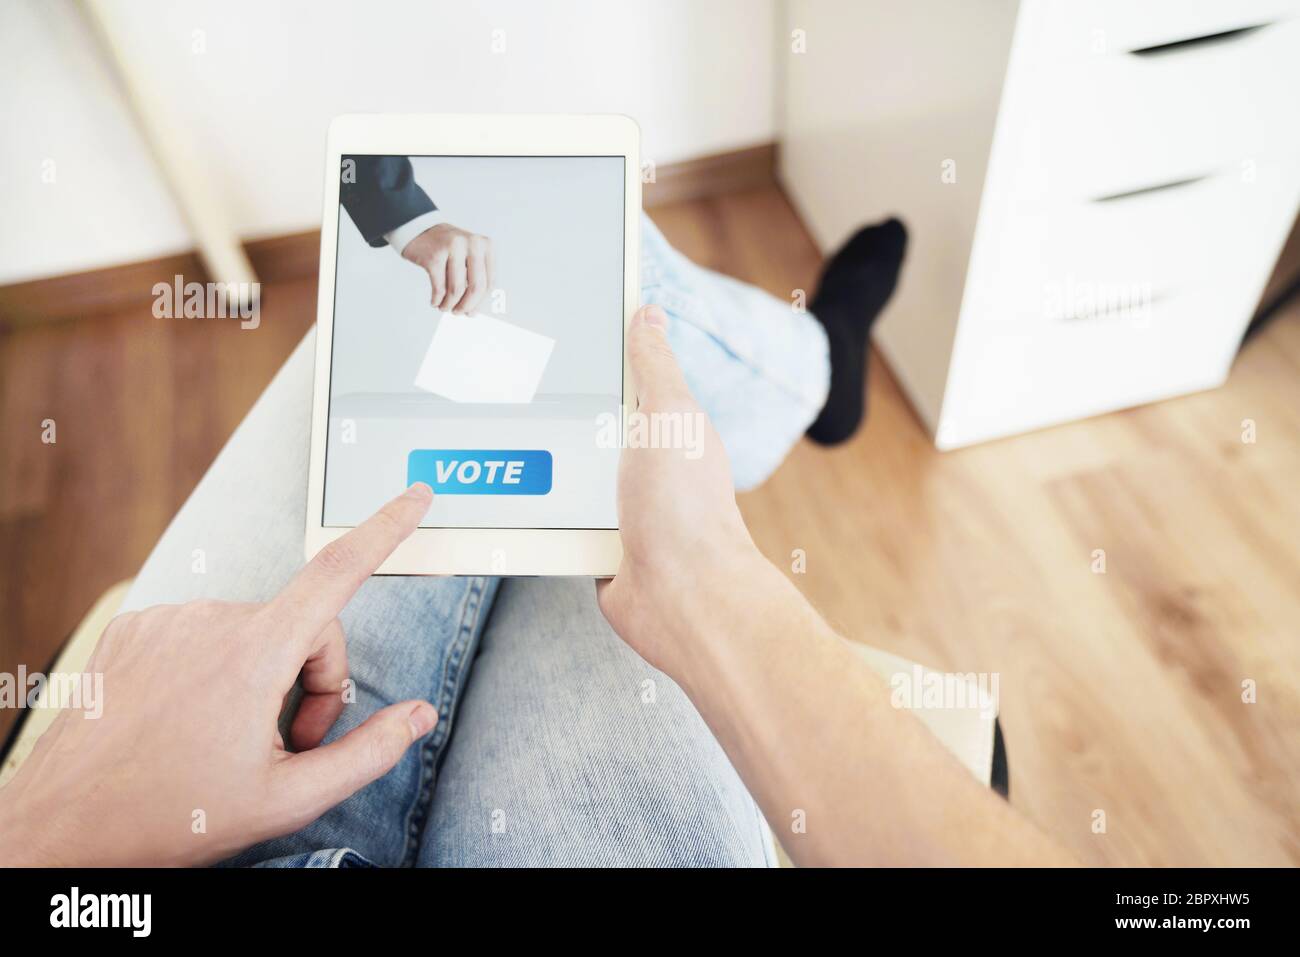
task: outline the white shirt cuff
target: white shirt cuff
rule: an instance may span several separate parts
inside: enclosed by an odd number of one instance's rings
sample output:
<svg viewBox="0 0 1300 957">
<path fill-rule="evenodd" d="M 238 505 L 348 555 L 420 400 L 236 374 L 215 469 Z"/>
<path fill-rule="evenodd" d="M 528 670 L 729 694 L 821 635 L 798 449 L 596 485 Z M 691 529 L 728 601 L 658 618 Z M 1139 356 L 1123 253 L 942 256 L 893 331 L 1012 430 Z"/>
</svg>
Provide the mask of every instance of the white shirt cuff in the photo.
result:
<svg viewBox="0 0 1300 957">
<path fill-rule="evenodd" d="M 400 255 L 408 243 L 423 232 L 432 227 L 446 221 L 440 210 L 433 210 L 417 217 L 389 232 L 384 234 L 384 238 L 393 249 Z"/>
</svg>

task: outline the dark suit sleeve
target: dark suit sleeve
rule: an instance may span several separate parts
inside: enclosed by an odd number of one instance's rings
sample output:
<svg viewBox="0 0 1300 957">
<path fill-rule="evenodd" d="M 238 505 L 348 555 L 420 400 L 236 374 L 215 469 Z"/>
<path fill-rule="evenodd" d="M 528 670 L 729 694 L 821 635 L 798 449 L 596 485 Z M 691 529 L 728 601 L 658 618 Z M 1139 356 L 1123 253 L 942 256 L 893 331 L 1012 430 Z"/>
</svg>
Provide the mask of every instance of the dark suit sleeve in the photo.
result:
<svg viewBox="0 0 1300 957">
<path fill-rule="evenodd" d="M 378 247 L 385 244 L 385 234 L 421 215 L 435 210 L 436 206 L 415 181 L 410 158 L 402 156 L 343 156 L 342 161 L 340 191 L 340 202 L 369 245 Z M 354 168 L 349 169 L 348 162 L 355 163 Z"/>
</svg>

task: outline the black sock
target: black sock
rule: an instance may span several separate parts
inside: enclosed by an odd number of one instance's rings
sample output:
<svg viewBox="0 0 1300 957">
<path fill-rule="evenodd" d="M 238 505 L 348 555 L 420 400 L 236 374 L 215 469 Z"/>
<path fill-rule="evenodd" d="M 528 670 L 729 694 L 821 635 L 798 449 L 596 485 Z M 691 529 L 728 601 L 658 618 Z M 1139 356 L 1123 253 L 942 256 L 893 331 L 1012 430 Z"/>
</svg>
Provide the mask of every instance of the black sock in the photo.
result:
<svg viewBox="0 0 1300 957">
<path fill-rule="evenodd" d="M 806 433 L 812 440 L 826 446 L 846 441 L 855 431 L 864 416 L 868 337 L 872 326 L 893 292 L 906 248 L 907 231 L 899 220 L 892 218 L 882 223 L 862 228 L 834 254 L 824 268 L 817 291 L 811 303 L 811 310 L 827 332 L 830 354 L 830 386 L 825 406 Z"/>
</svg>

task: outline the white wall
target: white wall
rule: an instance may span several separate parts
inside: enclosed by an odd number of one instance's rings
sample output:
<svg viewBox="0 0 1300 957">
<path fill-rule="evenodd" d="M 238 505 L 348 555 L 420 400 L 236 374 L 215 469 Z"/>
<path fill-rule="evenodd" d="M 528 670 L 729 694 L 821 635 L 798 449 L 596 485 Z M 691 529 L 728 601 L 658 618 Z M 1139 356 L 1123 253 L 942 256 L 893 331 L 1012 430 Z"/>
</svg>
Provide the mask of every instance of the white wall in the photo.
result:
<svg viewBox="0 0 1300 957">
<path fill-rule="evenodd" d="M 774 139 L 774 0 L 498 0 L 494 2 L 370 0 L 121 0 L 115 12 L 130 52 L 156 82 L 158 95 L 181 135 L 192 136 L 241 236 L 251 239 L 319 225 L 321 153 L 328 119 L 343 112 L 623 112 L 637 119 L 643 131 L 643 155 L 661 164 Z M 6 0 L 0 7 L 0 59 L 9 69 L 0 93 L 0 284 L 147 258 L 191 248 L 190 237 L 126 111 L 74 0 Z M 494 30 L 504 30 L 505 52 L 492 52 Z"/>
</svg>

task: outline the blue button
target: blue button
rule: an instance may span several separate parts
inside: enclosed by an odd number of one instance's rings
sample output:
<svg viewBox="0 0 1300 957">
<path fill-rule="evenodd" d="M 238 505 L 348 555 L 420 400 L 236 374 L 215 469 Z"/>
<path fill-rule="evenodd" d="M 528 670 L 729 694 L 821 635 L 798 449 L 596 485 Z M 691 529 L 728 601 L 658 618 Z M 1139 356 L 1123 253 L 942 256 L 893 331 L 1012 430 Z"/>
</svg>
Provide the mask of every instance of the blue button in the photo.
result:
<svg viewBox="0 0 1300 957">
<path fill-rule="evenodd" d="M 417 449 L 409 452 L 407 483 L 425 482 L 439 495 L 546 495 L 552 487 L 552 455 L 547 450 L 437 450 Z"/>
</svg>

